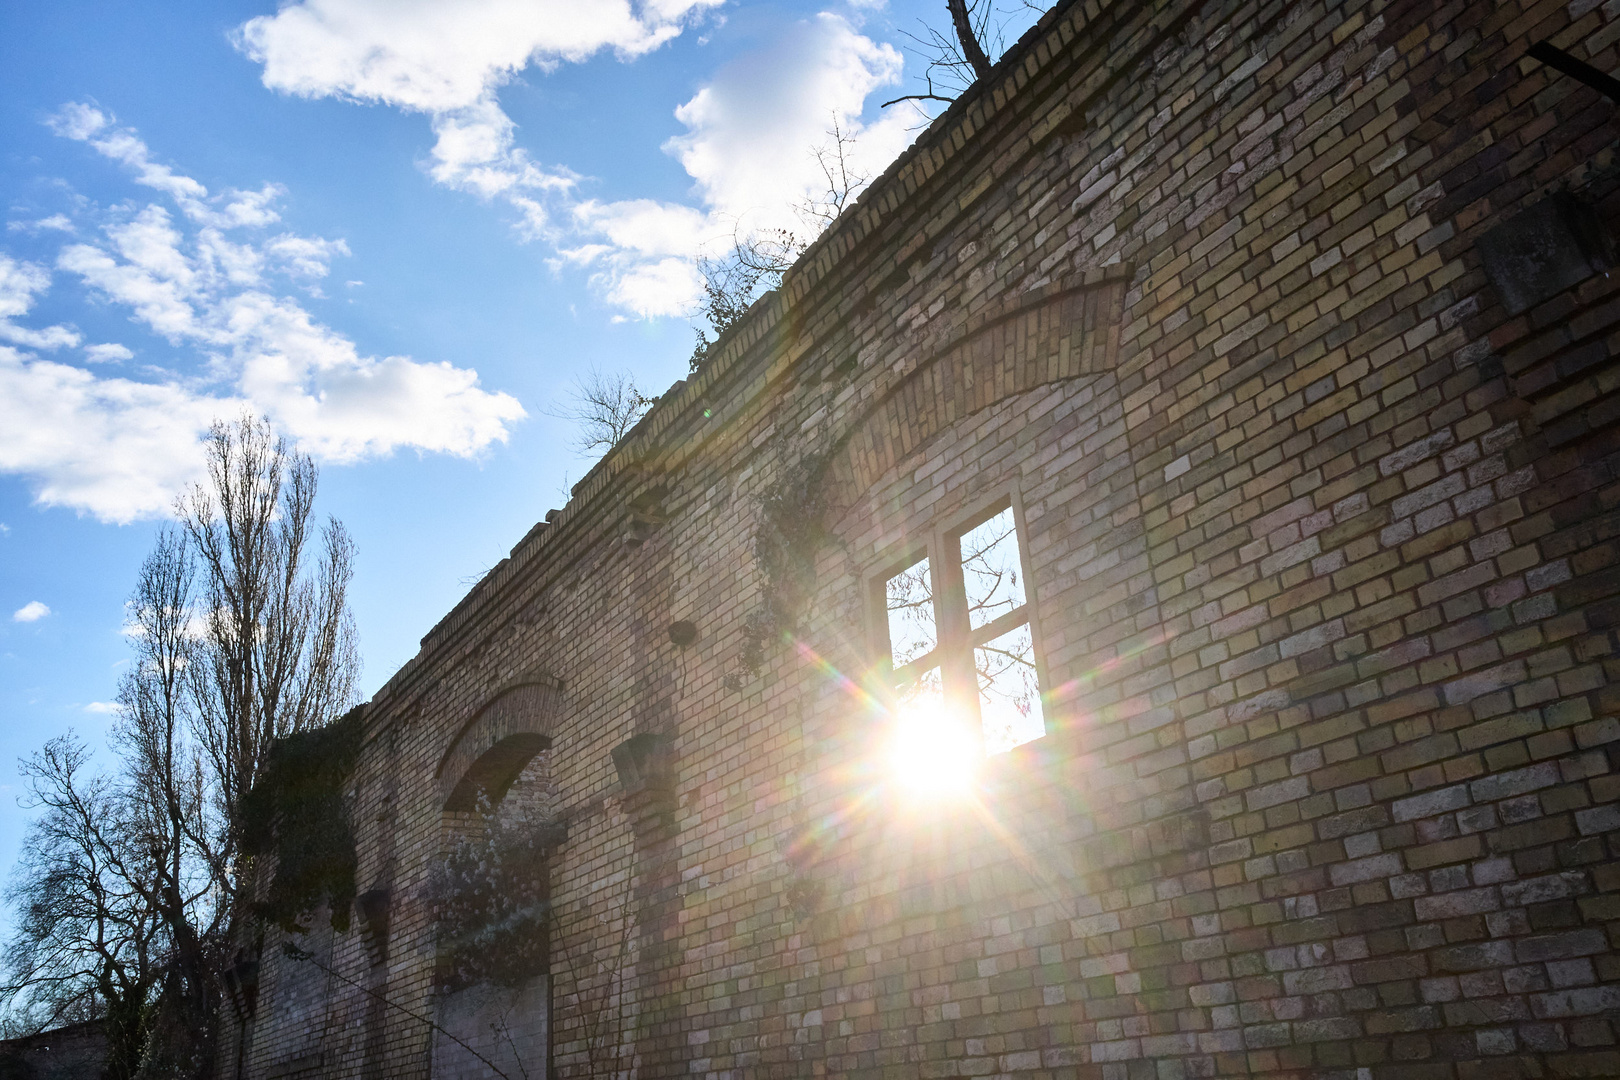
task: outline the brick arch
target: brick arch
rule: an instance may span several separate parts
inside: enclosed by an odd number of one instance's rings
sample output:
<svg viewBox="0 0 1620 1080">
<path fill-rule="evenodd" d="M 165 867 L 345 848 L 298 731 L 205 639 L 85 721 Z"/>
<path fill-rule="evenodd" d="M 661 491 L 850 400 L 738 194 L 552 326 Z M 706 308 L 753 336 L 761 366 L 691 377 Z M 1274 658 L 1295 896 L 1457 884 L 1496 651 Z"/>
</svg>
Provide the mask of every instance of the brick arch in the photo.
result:
<svg viewBox="0 0 1620 1080">
<path fill-rule="evenodd" d="M 1128 267 L 1118 266 L 1088 273 L 1081 283 L 1025 293 L 980 316 L 960 339 L 905 375 L 857 421 L 826 465 L 836 514 L 848 509 L 887 472 L 951 424 L 1006 399 L 1044 385 L 1116 370 L 1127 290 L 1133 271 Z"/>
<path fill-rule="evenodd" d="M 551 745 L 553 727 L 561 705 L 561 689 L 554 683 L 533 680 L 508 688 L 489 702 L 464 725 L 442 757 L 437 773 L 444 810 L 451 811 L 471 811 L 481 789 L 498 802 L 525 766 L 538 753 Z"/>
</svg>

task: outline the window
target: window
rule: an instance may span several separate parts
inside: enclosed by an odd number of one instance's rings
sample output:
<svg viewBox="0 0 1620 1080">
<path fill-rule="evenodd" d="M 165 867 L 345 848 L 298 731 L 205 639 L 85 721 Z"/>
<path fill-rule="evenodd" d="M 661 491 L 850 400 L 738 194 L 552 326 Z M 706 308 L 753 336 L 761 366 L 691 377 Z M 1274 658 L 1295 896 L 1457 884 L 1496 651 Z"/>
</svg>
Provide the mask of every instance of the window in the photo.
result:
<svg viewBox="0 0 1620 1080">
<path fill-rule="evenodd" d="M 881 577 L 882 625 L 893 685 L 901 707 L 925 707 L 930 698 L 943 704 L 945 696 L 976 709 L 985 752 L 994 755 L 1043 736 L 1044 730 L 1022 548 L 1014 506 L 1004 501 L 963 529 L 939 534 L 926 548 L 914 550 L 904 567 Z"/>
</svg>

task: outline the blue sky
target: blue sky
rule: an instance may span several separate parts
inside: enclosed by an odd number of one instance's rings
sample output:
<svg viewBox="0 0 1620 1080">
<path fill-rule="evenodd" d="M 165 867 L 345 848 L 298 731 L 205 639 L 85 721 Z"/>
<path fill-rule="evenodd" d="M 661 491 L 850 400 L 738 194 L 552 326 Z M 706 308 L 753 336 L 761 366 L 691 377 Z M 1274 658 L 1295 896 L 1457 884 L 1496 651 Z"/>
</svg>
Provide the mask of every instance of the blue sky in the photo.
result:
<svg viewBox="0 0 1620 1080">
<path fill-rule="evenodd" d="M 588 370 L 627 371 L 652 394 L 684 375 L 693 337 L 697 257 L 723 249 L 737 232 L 806 225 L 795 209 L 823 187 L 814 154 L 835 117 L 854 142 L 856 170 L 874 176 L 916 134 L 919 113 L 879 102 L 924 87 L 904 31 L 947 25 L 943 2 L 738 3 L 721 0 L 456 0 L 310 0 L 288 3 L 56 1 L 0 8 L 0 771 L 0 864 L 10 866 L 23 823 L 11 762 L 70 727 L 99 742 L 127 653 L 122 603 L 175 491 L 197 474 L 200 435 L 212 418 L 255 410 L 322 464 L 320 509 L 344 520 L 360 548 L 352 594 L 368 695 L 415 652 L 418 640 L 590 466 L 570 451 L 571 425 L 550 415 Z M 1035 16 L 1008 6 L 1009 41 Z"/>
</svg>

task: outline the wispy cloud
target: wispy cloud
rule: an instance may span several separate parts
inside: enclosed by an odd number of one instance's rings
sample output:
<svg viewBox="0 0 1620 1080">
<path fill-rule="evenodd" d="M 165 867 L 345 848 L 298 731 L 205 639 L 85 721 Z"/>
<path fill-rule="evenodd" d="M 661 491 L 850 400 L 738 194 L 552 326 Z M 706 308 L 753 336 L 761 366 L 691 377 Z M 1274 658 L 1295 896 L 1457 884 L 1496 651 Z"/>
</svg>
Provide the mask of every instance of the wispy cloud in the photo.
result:
<svg viewBox="0 0 1620 1080">
<path fill-rule="evenodd" d="M 545 70 L 610 50 L 629 60 L 663 44 L 718 0 L 666 0 L 633 6 L 623 0 L 587 3 L 480 0 L 453 6 L 391 4 L 380 0 L 302 0 L 241 26 L 237 46 L 261 65 L 265 86 L 289 94 L 379 103 L 427 116 L 436 140 L 424 165 L 435 182 L 509 207 L 520 234 L 555 245 L 558 265 L 585 267 L 605 300 L 638 317 L 689 314 L 702 289 L 696 260 L 724 250 L 737 235 L 781 227 L 804 233 L 806 224 L 792 208 L 824 191 L 827 183 L 815 156 L 834 124 L 855 139 L 851 168 L 872 177 L 908 143 L 922 114 L 904 106 L 865 126 L 859 120 L 871 93 L 899 82 L 904 61 L 897 49 L 866 37 L 849 19 L 831 12 L 786 25 L 764 46 L 723 69 L 674 113 L 687 130 L 665 146 L 695 181 L 693 204 L 637 199 L 603 203 L 587 196 L 590 181 L 562 164 L 537 163 L 518 143 L 517 127 L 498 102 L 501 87 L 531 64 Z"/>
<path fill-rule="evenodd" d="M 128 347 L 115 343 L 104 343 L 85 346 L 84 351 L 87 362 L 95 363 L 113 363 L 134 358 L 134 353 Z"/>
<path fill-rule="evenodd" d="M 60 136 L 88 143 L 105 156 L 128 166 L 134 174 L 135 182 L 168 195 L 186 215 L 201 224 L 222 228 L 269 225 L 280 219 L 272 204 L 285 192 L 279 185 L 266 183 L 257 191 L 232 190 L 211 197 L 206 187 L 195 179 L 176 172 L 169 166 L 153 160 L 149 149 L 133 130 L 117 127 L 105 112 L 87 103 L 68 103 L 47 121 L 49 126 Z"/>
<path fill-rule="evenodd" d="M 67 215 L 58 213 L 39 219 L 31 221 L 14 221 L 7 224 L 7 231 L 33 233 L 44 231 L 58 231 L 70 233 L 75 230 L 71 220 Z"/>
<path fill-rule="evenodd" d="M 17 325 L 14 320 L 27 314 L 34 304 L 36 296 L 46 291 L 50 284 L 50 272 L 44 268 L 28 262 L 14 260 L 0 251 L 0 340 L 35 349 L 52 350 L 77 345 L 81 339 L 79 334 L 71 328 L 59 325 L 33 329 Z"/>
<path fill-rule="evenodd" d="M 45 618 L 52 613 L 50 608 L 41 601 L 31 601 L 15 611 L 12 616 L 13 622 L 26 623 L 35 622 Z"/>
<path fill-rule="evenodd" d="M 94 238 L 64 245 L 55 266 L 194 360 L 194 370 L 159 373 L 151 378 L 103 377 L 70 363 L 51 361 L 13 347 L 0 346 L 0 471 L 25 475 L 42 504 L 70 507 L 116 522 L 162 513 L 201 464 L 200 439 L 212 420 L 248 409 L 266 416 L 283 432 L 326 461 L 349 462 L 405 448 L 467 456 L 503 439 L 525 411 L 510 395 L 483 390 L 473 369 L 397 356 L 364 356 L 352 340 L 322 323 L 283 289 L 309 287 L 329 274 L 331 262 L 350 253 L 344 242 L 277 231 L 279 186 L 211 193 L 202 183 L 157 161 L 138 135 L 93 106 L 73 103 L 53 117 L 52 128 L 128 168 L 137 183 L 161 192 L 170 202 L 118 209 L 103 217 Z M 50 271 L 0 255 L 0 340 L 36 350 L 79 344 L 78 334 L 65 326 L 31 330 L 14 323 L 50 285 Z M 133 357 L 127 345 L 87 346 L 85 360 L 96 364 Z"/>
<path fill-rule="evenodd" d="M 87 704 L 83 707 L 83 711 L 95 715 L 116 715 L 120 710 L 118 703 L 94 701 Z"/>
</svg>

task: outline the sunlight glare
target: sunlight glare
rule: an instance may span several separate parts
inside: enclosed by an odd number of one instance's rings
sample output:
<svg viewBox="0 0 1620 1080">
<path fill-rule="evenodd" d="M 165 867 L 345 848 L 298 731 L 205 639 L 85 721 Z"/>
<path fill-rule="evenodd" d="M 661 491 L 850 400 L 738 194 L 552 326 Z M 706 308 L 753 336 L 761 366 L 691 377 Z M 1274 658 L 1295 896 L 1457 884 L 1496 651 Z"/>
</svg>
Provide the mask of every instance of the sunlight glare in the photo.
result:
<svg viewBox="0 0 1620 1080">
<path fill-rule="evenodd" d="M 897 713 L 889 753 L 891 773 L 912 797 L 934 799 L 966 795 L 973 786 L 981 753 L 978 739 L 959 714 L 936 698 L 925 698 L 905 704 Z"/>
</svg>

